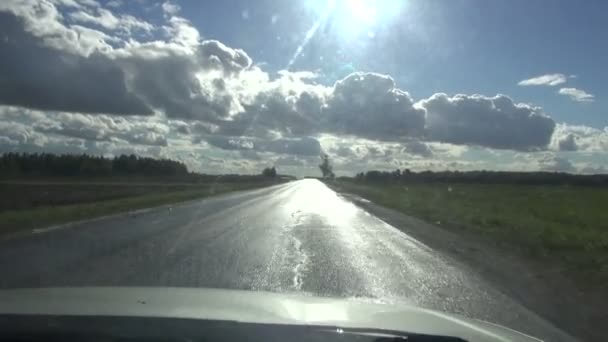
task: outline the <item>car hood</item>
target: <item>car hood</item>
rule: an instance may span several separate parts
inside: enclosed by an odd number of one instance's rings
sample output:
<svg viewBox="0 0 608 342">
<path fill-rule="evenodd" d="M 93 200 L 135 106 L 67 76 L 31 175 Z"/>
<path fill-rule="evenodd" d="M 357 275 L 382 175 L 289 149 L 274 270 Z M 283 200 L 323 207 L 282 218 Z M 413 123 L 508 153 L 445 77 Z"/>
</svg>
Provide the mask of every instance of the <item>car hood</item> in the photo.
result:
<svg viewBox="0 0 608 342">
<path fill-rule="evenodd" d="M 468 341 L 535 341 L 539 340 L 511 329 L 490 323 L 445 313 L 403 305 L 370 303 L 359 300 L 326 298 L 298 295 L 232 290 L 176 288 L 109 288 L 64 288 L 0 290 L 0 314 L 102 316 L 158 317 L 233 321 L 254 323 L 312 325 L 351 328 L 365 328 L 459 337 Z"/>
</svg>

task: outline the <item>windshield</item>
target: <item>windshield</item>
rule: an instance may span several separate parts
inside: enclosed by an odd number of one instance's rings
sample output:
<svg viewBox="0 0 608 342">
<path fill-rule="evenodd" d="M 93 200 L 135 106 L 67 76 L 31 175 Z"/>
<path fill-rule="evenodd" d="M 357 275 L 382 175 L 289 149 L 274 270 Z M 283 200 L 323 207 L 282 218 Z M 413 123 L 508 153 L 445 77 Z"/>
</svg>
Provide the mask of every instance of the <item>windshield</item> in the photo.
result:
<svg viewBox="0 0 608 342">
<path fill-rule="evenodd" d="M 608 28 L 605 2 L 440 0 L 268 0 L 250 1 L 2 0 L 0 10 L 0 288 L 97 287 L 209 288 L 339 298 L 349 301 L 413 307 L 485 321 L 549 340 L 601 340 L 608 331 L 605 325 L 608 278 L 608 135 L 605 92 Z"/>
</svg>

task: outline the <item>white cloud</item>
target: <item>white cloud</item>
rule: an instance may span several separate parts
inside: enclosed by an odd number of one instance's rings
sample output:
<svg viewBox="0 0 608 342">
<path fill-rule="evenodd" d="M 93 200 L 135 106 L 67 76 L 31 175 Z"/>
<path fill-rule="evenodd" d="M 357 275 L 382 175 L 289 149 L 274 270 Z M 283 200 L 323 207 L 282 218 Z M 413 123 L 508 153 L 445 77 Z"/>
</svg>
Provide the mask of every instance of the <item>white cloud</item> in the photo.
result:
<svg viewBox="0 0 608 342">
<path fill-rule="evenodd" d="M 163 28 L 169 37 L 170 41 L 186 47 L 194 48 L 196 46 L 200 43 L 200 35 L 197 29 L 191 25 L 189 21 L 181 17 L 173 16 L 169 18 L 169 25 L 163 26 Z"/>
<path fill-rule="evenodd" d="M 180 6 L 170 1 L 166 1 L 162 4 L 162 8 L 165 14 L 169 16 L 173 16 L 177 14 L 181 10 Z"/>
<path fill-rule="evenodd" d="M 151 24 L 143 20 L 138 19 L 130 15 L 124 15 L 116 16 L 109 10 L 101 8 L 97 8 L 97 15 L 93 15 L 83 10 L 76 12 L 69 13 L 70 18 L 76 21 L 93 24 L 97 25 L 110 30 L 121 30 L 129 32 L 133 29 L 137 29 L 149 32 L 155 28 Z"/>
<path fill-rule="evenodd" d="M 394 81 L 391 77 L 374 73 L 353 73 L 341 80 L 337 81 L 328 96 L 326 104 L 323 109 L 322 121 L 322 128 L 329 132 L 340 134 L 348 134 L 385 140 L 399 140 L 407 136 L 422 136 L 424 128 L 424 110 L 414 107 L 414 103 L 409 93 L 397 88 Z"/>
<path fill-rule="evenodd" d="M 416 102 L 407 91 L 398 88 L 391 76 L 372 73 L 353 73 L 329 86 L 316 83 L 321 79 L 317 73 L 280 71 L 276 76 L 267 73 L 242 50 L 215 40 L 202 40 L 199 32 L 187 19 L 177 16 L 180 7 L 166 1 L 162 6 L 164 24 L 158 32 L 165 35 L 154 37 L 137 34 L 155 29 L 145 21 L 76 0 L 41 0 L 34 4 L 14 1 L 0 2 L 0 31 L 12 33 L 0 45 L 0 52 L 10 63 L 0 64 L 0 104 L 19 106 L 4 111 L 0 144 L 31 148 L 112 153 L 127 151 L 180 158 L 207 170 L 246 170 L 260 172 L 256 168 L 272 160 L 286 167 L 315 169 L 320 151 L 328 152 L 341 170 L 353 170 L 406 168 L 435 170 L 494 166 L 467 159 L 475 149 L 471 145 L 522 151 L 543 150 L 549 146 L 552 151 L 606 151 L 608 147 L 607 130 L 558 125 L 538 107 L 516 102 L 507 96 L 457 95 L 436 94 Z M 523 85 L 562 85 L 562 73 L 522 81 Z M 212 153 L 212 166 L 202 161 L 204 153 Z"/>
<path fill-rule="evenodd" d="M 601 129 L 580 125 L 570 125 L 561 123 L 557 125 L 550 144 L 551 149 L 557 151 L 575 151 L 573 150 L 584 152 L 608 152 L 608 127 Z"/>
<path fill-rule="evenodd" d="M 134 144 L 167 146 L 167 138 L 170 128 L 166 123 L 156 121 L 152 118 L 145 120 L 140 120 L 132 118 L 115 117 L 104 115 L 91 115 L 75 113 L 48 113 L 37 111 L 30 111 L 35 115 L 29 115 L 29 120 L 25 121 L 21 118 L 10 113 L 16 112 L 9 107 L 1 107 L 0 118 L 8 119 L 14 124 L 27 124 L 28 129 L 32 129 L 36 132 L 42 134 L 50 134 L 93 141 L 114 141 L 118 139 Z"/>
<path fill-rule="evenodd" d="M 15 146 L 22 145 L 30 145 L 43 146 L 47 141 L 45 136 L 37 133 L 30 127 L 26 125 L 20 123 L 10 122 L 6 122 L 0 121 L 0 137 L 2 137 L 2 143 Z"/>
<path fill-rule="evenodd" d="M 566 158 L 549 154 L 540 157 L 537 161 L 539 170 L 543 171 L 556 172 L 560 172 L 575 173 L 577 170 L 575 166 Z"/>
<path fill-rule="evenodd" d="M 50 0 L 50 2 L 56 5 L 69 7 L 74 8 L 95 7 L 93 8 L 100 7 L 100 6 L 98 2 L 94 0 Z"/>
<path fill-rule="evenodd" d="M 568 134 L 562 139 L 558 140 L 558 149 L 561 151 L 576 151 L 578 148 L 576 141 L 576 138 L 574 134 Z"/>
<path fill-rule="evenodd" d="M 83 27 L 79 29 L 89 39 L 82 42 L 95 41 L 106 42 L 104 48 L 98 47 L 94 50 L 101 53 L 93 63 L 93 57 L 86 57 L 85 61 L 95 65 L 107 64 L 103 70 L 117 70 L 113 73 L 104 72 L 105 77 L 116 76 L 116 82 L 126 84 L 122 95 L 112 94 L 114 101 L 104 99 L 103 103 L 116 106 L 104 109 L 95 98 L 106 93 L 93 91 L 103 84 L 103 77 L 87 74 L 85 67 L 78 67 L 80 74 L 88 80 L 94 80 L 100 86 L 90 86 L 90 96 L 80 96 L 79 100 L 87 103 L 75 101 L 59 106 L 51 101 L 35 104 L 34 108 L 94 113 L 138 114 L 158 111 L 171 118 L 202 121 L 217 126 L 215 133 L 225 136 L 247 135 L 267 138 L 276 133 L 286 136 L 306 136 L 323 133 L 355 136 L 387 141 L 409 141 L 414 137 L 424 140 L 439 141 L 460 144 L 476 144 L 497 148 L 527 149 L 545 147 L 552 132 L 553 121 L 538 108 L 514 102 L 506 96 L 457 95 L 453 97 L 438 93 L 415 104 L 408 92 L 396 87 L 394 80 L 389 76 L 372 73 L 353 73 L 329 87 L 315 84 L 315 74 L 308 72 L 280 72 L 278 78 L 274 79 L 253 64 L 251 58 L 242 50 L 229 47 L 218 41 L 212 40 L 201 41 L 199 32 L 185 18 L 177 17 L 170 3 L 164 3 L 164 11 L 171 14 L 165 26 L 168 41 L 139 42 L 131 38 L 123 47 L 116 47 L 121 41 L 102 32 Z M 104 9 L 98 9 L 95 16 L 82 16 L 107 28 L 121 27 L 121 18 Z M 33 100 L 29 97 L 9 103 L 22 105 Z M 53 20 L 61 26 L 61 18 L 58 13 Z M 103 89 L 122 89 L 116 86 L 104 85 Z M 116 99 L 126 99 L 121 107 Z M 57 91 L 54 87 L 49 87 L 48 92 Z M 68 98 L 63 94 L 53 98 Z"/>
<path fill-rule="evenodd" d="M 559 73 L 553 74 L 547 74 L 527 79 L 518 82 L 518 85 L 523 86 L 554 86 L 566 83 L 567 79 L 566 75 Z"/>
<path fill-rule="evenodd" d="M 19 31 L 22 31 L 40 39 L 43 44 L 51 48 L 65 51 L 85 56 L 89 56 L 94 51 L 98 48 L 102 50 L 108 45 L 102 41 L 90 47 L 90 42 L 82 39 L 78 33 L 63 25 L 63 15 L 59 12 L 54 4 L 45 0 L 41 0 L 37 2 L 0 1 L 0 14 L 3 14 L 2 22 L 3 32 L 9 32 L 4 27 L 10 25 L 14 27 L 20 25 Z M 25 37 L 10 37 L 22 41 Z M 6 13 L 10 13 L 15 17 L 11 17 Z M 23 43 L 28 43 L 30 40 Z"/>
<path fill-rule="evenodd" d="M 572 100 L 578 102 L 593 102 L 594 100 L 594 95 L 588 93 L 583 90 L 575 88 L 561 88 L 558 92 L 559 94 L 567 96 Z"/>
<path fill-rule="evenodd" d="M 80 4 L 85 6 L 94 7 L 99 7 L 99 3 L 97 1 L 93 0 L 75 0 Z"/>
<path fill-rule="evenodd" d="M 123 4 L 124 3 L 120 0 L 111 0 L 106 3 L 106 6 L 110 7 L 115 8 L 121 7 Z"/>
</svg>

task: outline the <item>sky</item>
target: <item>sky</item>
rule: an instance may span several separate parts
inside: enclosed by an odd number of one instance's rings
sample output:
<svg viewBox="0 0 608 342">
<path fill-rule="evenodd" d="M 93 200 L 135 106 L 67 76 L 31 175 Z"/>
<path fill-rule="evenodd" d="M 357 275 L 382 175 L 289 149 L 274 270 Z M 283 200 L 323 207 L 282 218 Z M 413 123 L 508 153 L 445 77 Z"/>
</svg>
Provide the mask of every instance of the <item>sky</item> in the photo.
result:
<svg viewBox="0 0 608 342">
<path fill-rule="evenodd" d="M 328 154 L 338 175 L 349 175 L 369 169 L 551 171 L 578 173 L 606 173 L 608 169 L 608 140 L 607 99 L 608 23 L 603 18 L 608 9 L 606 1 L 573 1 L 475 0 L 263 0 L 193 1 L 115 0 L 2 0 L 0 8 L 0 152 L 84 153 L 111 156 L 130 153 L 182 161 L 193 171 L 212 173 L 258 173 L 266 166 L 276 166 L 279 172 L 301 176 L 318 174 L 319 155 Z"/>
</svg>

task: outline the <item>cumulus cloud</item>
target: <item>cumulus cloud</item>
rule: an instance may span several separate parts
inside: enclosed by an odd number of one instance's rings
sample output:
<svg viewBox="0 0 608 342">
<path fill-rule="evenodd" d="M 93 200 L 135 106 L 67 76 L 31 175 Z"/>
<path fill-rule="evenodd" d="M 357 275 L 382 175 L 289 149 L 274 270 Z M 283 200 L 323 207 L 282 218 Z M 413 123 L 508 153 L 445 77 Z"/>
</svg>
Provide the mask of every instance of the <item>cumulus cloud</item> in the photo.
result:
<svg viewBox="0 0 608 342">
<path fill-rule="evenodd" d="M 557 125 L 550 144 L 551 150 L 562 151 L 571 151 L 594 152 L 608 152 L 608 127 L 601 129 L 591 127 L 582 125 L 570 125 L 561 123 Z"/>
<path fill-rule="evenodd" d="M 94 30 L 84 31 L 82 35 L 71 27 L 66 26 L 63 22 L 63 16 L 52 2 L 47 0 L 18 2 L 14 1 L 0 1 L 0 13 L 3 17 L 0 21 L 3 25 L 2 30 L 5 36 L 4 43 L 11 43 L 14 48 L 19 49 L 23 40 L 25 40 L 26 45 L 42 45 L 46 47 L 86 57 L 95 52 L 107 52 L 113 48 L 104 39 L 91 39 L 100 37 L 100 33 L 93 37 L 83 34 Z"/>
<path fill-rule="evenodd" d="M 568 97 L 572 100 L 578 102 L 593 102 L 594 100 L 594 95 L 588 93 L 583 90 L 575 88 L 562 88 L 557 92 L 560 94 Z"/>
<path fill-rule="evenodd" d="M 350 134 L 364 137 L 385 139 L 400 139 L 406 136 L 416 136 L 421 135 L 424 129 L 424 110 L 414 107 L 412 99 L 408 93 L 397 88 L 393 79 L 388 76 L 372 73 L 354 73 L 335 83 L 335 84 L 327 100 L 327 103 L 323 110 L 323 126 L 331 132 L 341 134 Z"/>
<path fill-rule="evenodd" d="M 541 171 L 558 172 L 562 172 L 573 173 L 577 171 L 573 164 L 569 160 L 565 158 L 553 155 L 543 155 L 538 161 L 538 166 Z"/>
<path fill-rule="evenodd" d="M 44 135 L 38 134 L 30 127 L 22 124 L 11 122 L 0 122 L 0 138 L 2 138 L 0 145 L 5 147 L 8 145 L 12 145 L 13 147 L 25 145 L 30 145 L 43 146 L 48 141 Z"/>
<path fill-rule="evenodd" d="M 432 156 L 433 155 L 433 151 L 432 150 L 427 144 L 422 142 L 418 140 L 411 140 L 413 141 L 408 141 L 403 144 L 403 152 L 427 158 Z"/>
<path fill-rule="evenodd" d="M 121 7 L 123 4 L 121 0 L 111 0 L 106 3 L 106 4 L 108 7 L 117 8 Z"/>
<path fill-rule="evenodd" d="M 162 13 L 161 24 L 154 26 L 143 20 L 121 13 L 110 3 L 100 4 L 91 0 L 41 0 L 36 2 L 0 1 L 0 45 L 3 61 L 0 65 L 0 104 L 21 107 L 21 114 L 4 112 L 4 117 L 10 117 L 0 132 L 0 145 L 62 146 L 70 150 L 88 150 L 102 153 L 132 150 L 159 155 L 170 152 L 188 160 L 201 159 L 200 149 L 214 149 L 248 162 L 238 165 L 226 160 L 222 165 L 243 168 L 257 167 L 266 157 L 294 166 L 313 158 L 313 169 L 320 153 L 327 152 L 347 166 L 401 168 L 409 163 L 441 169 L 441 158 L 464 165 L 459 159 L 468 145 L 523 151 L 550 149 L 565 151 L 606 149 L 606 130 L 557 126 L 539 107 L 515 102 L 506 96 L 458 95 L 435 94 L 417 102 L 389 76 L 375 73 L 354 72 L 330 85 L 316 83 L 323 77 L 312 72 L 279 71 L 276 75 L 265 72 L 242 50 L 215 40 L 203 40 L 198 30 L 186 19 L 180 16 L 180 7 L 168 1 L 153 9 Z M 568 78 L 560 73 L 522 80 L 521 85 L 560 85 Z M 321 142 L 323 135 L 366 142 L 353 145 L 326 146 Z M 182 157 L 178 149 L 200 153 Z"/>
<path fill-rule="evenodd" d="M 251 59 L 242 49 L 233 49 L 216 40 L 207 40 L 200 43 L 198 50 L 199 61 L 204 69 L 213 69 L 221 71 L 224 75 L 238 73 L 241 71 L 250 67 L 252 63 Z"/>
<path fill-rule="evenodd" d="M 326 87 L 305 82 L 311 75 L 302 73 L 280 72 L 278 78 L 270 80 L 267 75 L 257 68 L 252 69 L 240 74 L 237 84 L 233 82 L 228 83 L 227 87 L 238 96 L 243 105 L 243 111 L 234 116 L 231 121 L 222 122 L 219 133 L 227 135 L 236 135 L 253 134 L 262 136 L 276 132 L 289 136 L 306 136 L 319 133 L 323 126 L 320 121 L 322 108 L 325 103 L 325 98 L 328 91 Z"/>
<path fill-rule="evenodd" d="M 187 123 L 183 121 L 177 120 L 171 120 L 170 122 L 169 120 L 169 125 L 175 129 L 179 134 L 188 135 L 191 133 L 190 125 Z"/>
<path fill-rule="evenodd" d="M 70 13 L 70 18 L 76 21 L 93 24 L 111 30 L 123 30 L 128 33 L 135 29 L 141 30 L 147 32 L 152 31 L 154 27 L 149 23 L 143 20 L 138 19 L 130 15 L 124 15 L 116 16 L 109 10 L 97 7 L 95 15 L 83 10 Z"/>
<path fill-rule="evenodd" d="M 575 151 L 578 149 L 575 136 L 573 134 L 569 134 L 564 137 L 564 138 L 559 140 L 558 143 L 558 147 L 560 151 Z"/>
<path fill-rule="evenodd" d="M 567 79 L 566 75 L 559 73 L 553 74 L 547 74 L 523 80 L 517 83 L 522 86 L 554 86 L 566 83 Z"/>
<path fill-rule="evenodd" d="M 551 134 L 553 122 L 535 107 L 514 103 L 505 96 L 490 97 L 458 95 L 450 98 L 444 94 L 437 94 L 416 104 L 408 93 L 398 88 L 391 77 L 373 73 L 354 73 L 338 81 L 331 87 L 316 84 L 312 72 L 296 73 L 282 72 L 274 79 L 253 65 L 251 58 L 242 50 L 229 47 L 216 40 L 201 41 L 198 32 L 186 19 L 176 16 L 178 9 L 165 2 L 162 7 L 168 23 L 164 27 L 168 37 L 167 41 L 138 42 L 134 40 L 113 42 L 123 47 L 109 46 L 104 49 L 97 47 L 85 53 L 80 45 L 78 54 L 68 47 L 48 47 L 51 29 L 43 29 L 35 25 L 26 32 L 21 28 L 20 36 L 31 40 L 30 48 L 36 52 L 24 51 L 20 54 L 12 45 L 5 48 L 15 56 L 13 63 L 6 63 L 12 70 L 21 55 L 39 56 L 45 52 L 53 67 L 49 71 L 48 63 L 36 63 L 33 56 L 27 71 L 40 69 L 34 73 L 18 70 L 4 77 L 6 90 L 0 98 L 4 103 L 43 109 L 91 113 L 126 114 L 150 114 L 158 110 L 173 119 L 197 120 L 216 127 L 212 133 L 224 136 L 248 136 L 268 138 L 277 133 L 289 137 L 303 137 L 323 133 L 355 136 L 387 141 L 410 141 L 412 137 L 462 144 L 476 144 L 497 148 L 529 149 L 543 147 Z M 116 16 L 104 8 L 86 9 L 71 14 L 74 18 L 110 29 L 130 28 L 123 20 L 126 16 Z M 64 26 L 60 15 L 51 3 L 43 2 L 47 13 L 43 17 L 66 37 L 76 28 Z M 11 14 L 20 16 L 14 25 L 19 30 L 18 20 L 35 23 L 31 8 L 9 7 Z M 53 76 L 75 74 L 57 87 L 53 85 Z M 107 43 L 116 38 L 97 31 L 96 39 Z M 32 93 L 23 83 L 40 90 L 40 96 L 24 96 Z M 24 74 L 32 75 L 34 79 L 18 82 Z M 421 155 L 428 155 L 428 151 L 420 150 Z M 182 126 L 182 134 L 188 130 Z"/>
<path fill-rule="evenodd" d="M 145 145 L 150 145 L 167 146 L 167 142 L 166 135 L 169 131 L 169 127 L 163 123 L 157 123 L 146 121 L 138 121 L 130 120 L 120 117 L 112 117 L 104 115 L 87 115 L 72 113 L 60 113 L 60 114 L 48 116 L 46 120 L 36 122 L 33 126 L 36 131 L 46 133 L 50 133 L 88 140 L 99 141 L 111 141 L 114 139 L 121 139 L 130 143 Z"/>
<path fill-rule="evenodd" d="M 426 125 L 428 138 L 432 140 L 457 144 L 471 144 L 500 149 L 527 150 L 542 149 L 546 147 L 550 141 L 556 123 L 543 112 L 541 108 L 514 102 L 507 96 L 501 95 L 490 97 L 479 95 L 456 95 L 451 97 L 440 92 L 416 104 L 426 110 Z"/>
<path fill-rule="evenodd" d="M 22 19 L 5 12 L 0 12 L 0 30 L 9 38 L 0 40 L 0 52 L 4 61 L 0 64 L 0 104 L 25 106 L 30 108 L 97 113 L 122 114 L 151 114 L 151 109 L 125 87 L 124 72 L 107 57 L 99 53 L 86 57 L 61 51 L 44 45 L 40 39 L 24 31 Z"/>
<path fill-rule="evenodd" d="M 180 6 L 174 3 L 169 1 L 165 1 L 161 6 L 165 14 L 169 16 L 173 16 L 177 14 L 181 9 Z"/>
<path fill-rule="evenodd" d="M 0 42 L 0 49 L 5 60 L 0 69 L 0 103 L 47 110 L 128 115 L 150 114 L 157 109 L 171 117 L 194 118 L 212 121 L 226 119 L 231 114 L 242 111 L 241 104 L 225 86 L 226 77 L 233 77 L 251 66 L 251 59 L 243 50 L 229 48 L 217 41 L 201 41 L 198 31 L 185 19 L 171 15 L 165 28 L 169 36 L 167 41 L 138 42 L 132 39 L 126 41 L 97 30 L 78 25 L 66 26 L 62 15 L 51 2 L 42 1 L 36 5 L 9 2 L 0 5 L 0 27 L 7 37 Z M 108 10 L 101 8 L 87 9 L 79 6 L 79 11 L 70 13 L 72 19 L 112 29 L 129 31 L 133 28 L 150 29 L 149 24 L 126 15 L 115 16 Z"/>
<path fill-rule="evenodd" d="M 238 108 L 239 104 L 230 93 L 222 89 L 204 88 L 197 74 L 196 62 L 192 57 L 169 51 L 167 56 L 143 60 L 135 56 L 122 58 L 119 62 L 127 75 L 127 86 L 152 107 L 163 111 L 168 116 L 174 118 L 199 119 L 213 121 L 227 118 L 234 108 Z"/>
</svg>

